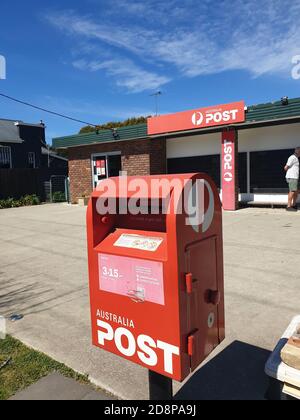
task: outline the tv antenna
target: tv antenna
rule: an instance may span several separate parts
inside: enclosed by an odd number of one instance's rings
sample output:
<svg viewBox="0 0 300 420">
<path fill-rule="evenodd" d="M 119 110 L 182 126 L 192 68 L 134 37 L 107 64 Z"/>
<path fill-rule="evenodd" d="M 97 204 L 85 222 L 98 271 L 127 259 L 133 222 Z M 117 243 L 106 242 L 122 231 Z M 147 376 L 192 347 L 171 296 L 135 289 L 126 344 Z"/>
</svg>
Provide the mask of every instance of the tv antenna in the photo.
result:
<svg viewBox="0 0 300 420">
<path fill-rule="evenodd" d="M 149 96 L 155 97 L 155 115 L 158 116 L 158 110 L 159 100 L 159 96 L 163 95 L 162 94 L 161 90 L 156 92 L 153 94 Z"/>
</svg>

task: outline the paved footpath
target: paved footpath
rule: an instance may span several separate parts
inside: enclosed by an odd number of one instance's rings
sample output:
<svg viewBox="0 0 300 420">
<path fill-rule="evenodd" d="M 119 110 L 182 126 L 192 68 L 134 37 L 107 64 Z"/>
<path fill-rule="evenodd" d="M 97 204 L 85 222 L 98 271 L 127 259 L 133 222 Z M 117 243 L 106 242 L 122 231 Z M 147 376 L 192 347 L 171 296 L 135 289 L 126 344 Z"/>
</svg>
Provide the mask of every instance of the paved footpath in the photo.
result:
<svg viewBox="0 0 300 420">
<path fill-rule="evenodd" d="M 148 399 L 148 375 L 146 370 L 118 357 L 91 346 L 85 226 L 85 208 L 58 204 L 27 208 L 0 210 L 0 315 L 8 316 L 13 313 L 24 313 L 24 320 L 14 323 L 8 323 L 8 332 L 33 348 L 41 351 L 83 374 L 87 374 L 93 383 L 120 398 L 129 399 Z M 267 383 L 263 370 L 266 359 L 293 316 L 299 312 L 299 269 L 297 264 L 300 254 L 300 213 L 290 214 L 283 210 L 247 209 L 224 214 L 225 284 L 226 302 L 226 339 L 204 366 L 185 384 L 174 384 L 174 391 L 180 399 L 228 399 L 263 398 Z"/>
<path fill-rule="evenodd" d="M 13 396 L 10 400 L 107 400 L 112 399 L 112 396 L 99 391 L 94 390 L 91 386 L 81 384 L 73 379 L 67 378 L 57 373 L 52 373 L 29 387 Z"/>
</svg>

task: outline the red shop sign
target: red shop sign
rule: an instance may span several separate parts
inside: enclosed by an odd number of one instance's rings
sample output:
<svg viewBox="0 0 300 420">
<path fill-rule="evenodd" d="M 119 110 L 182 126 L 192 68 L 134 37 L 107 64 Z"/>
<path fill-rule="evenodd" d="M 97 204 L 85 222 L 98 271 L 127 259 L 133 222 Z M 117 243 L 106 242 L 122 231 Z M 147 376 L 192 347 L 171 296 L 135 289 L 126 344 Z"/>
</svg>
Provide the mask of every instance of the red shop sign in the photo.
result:
<svg viewBox="0 0 300 420">
<path fill-rule="evenodd" d="M 233 103 L 209 107 L 172 114 L 162 116 L 154 117 L 148 119 L 148 135 L 152 135 L 173 132 L 218 126 L 233 124 L 243 122 L 245 121 L 245 102 L 243 101 Z"/>
</svg>

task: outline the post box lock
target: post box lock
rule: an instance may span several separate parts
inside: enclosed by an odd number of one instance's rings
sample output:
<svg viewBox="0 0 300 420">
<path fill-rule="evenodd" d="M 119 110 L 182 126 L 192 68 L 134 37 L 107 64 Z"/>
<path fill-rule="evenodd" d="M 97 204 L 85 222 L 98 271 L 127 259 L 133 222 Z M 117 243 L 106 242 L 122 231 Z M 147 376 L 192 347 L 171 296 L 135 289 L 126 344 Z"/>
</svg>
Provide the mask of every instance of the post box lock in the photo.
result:
<svg viewBox="0 0 300 420">
<path fill-rule="evenodd" d="M 109 218 L 107 216 L 103 216 L 105 217 L 102 217 L 101 221 L 103 224 L 107 224 L 109 222 Z"/>
<path fill-rule="evenodd" d="M 219 305 L 219 304 L 221 300 L 221 296 L 220 291 L 216 290 L 209 290 L 208 293 L 208 303 L 210 303 L 216 306 Z"/>
</svg>

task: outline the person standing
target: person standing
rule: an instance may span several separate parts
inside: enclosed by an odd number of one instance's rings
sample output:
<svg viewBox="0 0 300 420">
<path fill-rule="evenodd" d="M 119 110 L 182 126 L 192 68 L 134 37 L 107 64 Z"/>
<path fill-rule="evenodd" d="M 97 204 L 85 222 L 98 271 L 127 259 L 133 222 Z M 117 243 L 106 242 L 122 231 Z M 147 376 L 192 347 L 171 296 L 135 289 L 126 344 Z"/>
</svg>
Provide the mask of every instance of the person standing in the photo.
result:
<svg viewBox="0 0 300 420">
<path fill-rule="evenodd" d="M 287 183 L 288 183 L 289 187 L 288 204 L 287 211 L 297 211 L 297 201 L 299 190 L 299 163 L 300 151 L 300 147 L 297 147 L 293 155 L 289 157 L 288 161 L 285 167 Z"/>
</svg>

